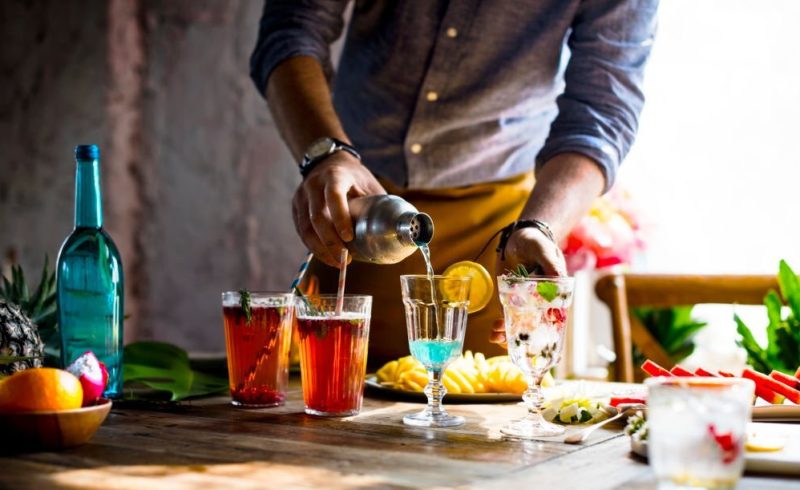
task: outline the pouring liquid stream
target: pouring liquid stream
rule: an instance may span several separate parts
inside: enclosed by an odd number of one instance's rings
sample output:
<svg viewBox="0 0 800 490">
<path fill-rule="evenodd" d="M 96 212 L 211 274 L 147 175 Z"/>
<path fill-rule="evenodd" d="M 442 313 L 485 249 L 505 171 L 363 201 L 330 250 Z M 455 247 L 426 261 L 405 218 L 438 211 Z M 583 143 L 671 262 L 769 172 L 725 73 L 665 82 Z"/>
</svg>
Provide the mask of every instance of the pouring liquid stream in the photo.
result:
<svg viewBox="0 0 800 490">
<path fill-rule="evenodd" d="M 418 246 L 421 254 L 425 262 L 427 276 L 430 283 L 431 291 L 431 299 L 434 312 L 434 323 L 436 330 L 436 337 L 438 338 L 440 334 L 439 327 L 439 308 L 435 285 L 433 279 L 435 274 L 432 265 L 430 254 L 430 249 L 426 243 L 420 243 Z"/>
</svg>

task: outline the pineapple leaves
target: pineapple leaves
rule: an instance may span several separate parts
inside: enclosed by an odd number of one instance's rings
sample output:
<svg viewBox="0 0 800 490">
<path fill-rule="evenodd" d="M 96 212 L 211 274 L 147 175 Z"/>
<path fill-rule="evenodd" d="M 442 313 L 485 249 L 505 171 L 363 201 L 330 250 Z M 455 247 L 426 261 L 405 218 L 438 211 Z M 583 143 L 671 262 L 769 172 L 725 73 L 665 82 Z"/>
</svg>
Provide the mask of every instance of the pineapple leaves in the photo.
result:
<svg viewBox="0 0 800 490">
<path fill-rule="evenodd" d="M 45 254 L 44 263 L 38 285 L 31 295 L 22 267 L 18 265 L 11 266 L 11 278 L 3 276 L 0 291 L 0 298 L 18 306 L 22 312 L 36 325 L 39 335 L 45 346 L 46 358 L 45 365 L 53 365 L 57 364 L 59 353 L 57 334 L 56 276 L 54 271 L 50 269 L 49 257 Z"/>
<path fill-rule="evenodd" d="M 800 281 L 786 261 L 782 260 L 779 265 L 778 280 L 780 296 L 774 290 L 767 293 L 764 298 L 768 322 L 766 329 L 767 344 L 764 348 L 756 341 L 749 327 L 735 314 L 734 318 L 740 338 L 736 342 L 747 352 L 747 362 L 756 370 L 767 373 L 774 370 L 794 375 L 795 370 L 800 363 Z M 788 305 L 788 309 L 783 306 Z"/>
</svg>

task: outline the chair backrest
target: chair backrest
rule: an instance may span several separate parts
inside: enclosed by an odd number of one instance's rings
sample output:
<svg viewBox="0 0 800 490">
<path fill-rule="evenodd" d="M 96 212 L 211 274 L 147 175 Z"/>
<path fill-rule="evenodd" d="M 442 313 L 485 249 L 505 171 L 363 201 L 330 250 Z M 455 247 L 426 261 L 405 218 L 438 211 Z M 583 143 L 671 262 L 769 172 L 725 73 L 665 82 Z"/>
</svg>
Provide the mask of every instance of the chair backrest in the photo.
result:
<svg viewBox="0 0 800 490">
<path fill-rule="evenodd" d="M 662 307 L 702 304 L 762 304 L 765 294 L 771 289 L 778 289 L 776 277 L 766 275 L 662 275 L 613 273 L 600 278 L 595 285 L 596 295 L 610 308 L 615 352 L 614 380 L 628 382 L 634 382 L 634 369 L 632 357 L 632 346 L 636 346 L 644 356 L 669 369 L 674 364 L 662 347 L 637 318 L 631 314 L 630 308 L 645 306 Z"/>
</svg>

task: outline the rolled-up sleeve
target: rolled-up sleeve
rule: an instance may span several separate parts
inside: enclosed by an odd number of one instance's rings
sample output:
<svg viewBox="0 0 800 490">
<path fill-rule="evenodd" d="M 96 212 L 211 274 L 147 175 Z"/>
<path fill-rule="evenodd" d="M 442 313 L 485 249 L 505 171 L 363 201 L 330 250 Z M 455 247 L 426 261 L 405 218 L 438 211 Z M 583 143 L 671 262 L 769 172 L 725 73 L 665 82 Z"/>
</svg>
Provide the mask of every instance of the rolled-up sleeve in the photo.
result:
<svg viewBox="0 0 800 490">
<path fill-rule="evenodd" d="M 328 79 L 333 73 L 330 56 L 330 44 L 338 38 L 343 28 L 343 14 L 347 0 L 266 0 L 261 20 L 256 46 L 250 60 L 251 77 L 259 92 L 265 94 L 267 80 L 275 67 L 288 58 L 296 56 L 311 56 L 320 61 Z"/>
<path fill-rule="evenodd" d="M 634 140 L 644 100 L 642 89 L 644 67 L 649 56 L 655 35 L 658 0 L 584 0 L 578 10 L 568 41 L 570 55 L 565 74 L 565 91 L 557 98 L 558 114 L 553 122 L 546 142 L 536 159 L 538 168 L 559 153 L 576 152 L 586 155 L 598 163 L 606 177 L 606 191 L 613 185 L 619 165 L 628 152 Z"/>
</svg>

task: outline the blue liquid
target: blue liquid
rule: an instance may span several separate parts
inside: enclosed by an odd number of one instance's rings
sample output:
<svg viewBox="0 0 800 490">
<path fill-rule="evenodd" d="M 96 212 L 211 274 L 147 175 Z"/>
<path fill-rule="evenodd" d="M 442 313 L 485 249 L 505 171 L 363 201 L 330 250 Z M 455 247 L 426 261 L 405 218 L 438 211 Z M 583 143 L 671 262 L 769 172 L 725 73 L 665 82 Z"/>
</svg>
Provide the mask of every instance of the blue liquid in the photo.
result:
<svg viewBox="0 0 800 490">
<path fill-rule="evenodd" d="M 108 386 L 104 396 L 114 398 L 122 395 L 123 289 L 123 271 L 119 253 L 111 238 L 102 228 L 102 214 L 99 181 L 99 162 L 96 155 L 90 160 L 78 160 L 76 180 L 76 199 L 75 228 L 65 241 L 59 253 L 57 269 L 57 297 L 62 364 L 66 366 L 87 351 L 91 351 L 105 364 L 109 374 Z"/>
<path fill-rule="evenodd" d="M 461 355 L 462 347 L 462 342 L 455 340 L 415 340 L 410 342 L 410 348 L 412 356 L 423 364 L 427 369 L 441 370 L 451 361 L 457 358 Z"/>
</svg>

